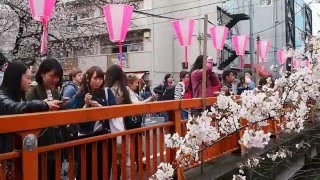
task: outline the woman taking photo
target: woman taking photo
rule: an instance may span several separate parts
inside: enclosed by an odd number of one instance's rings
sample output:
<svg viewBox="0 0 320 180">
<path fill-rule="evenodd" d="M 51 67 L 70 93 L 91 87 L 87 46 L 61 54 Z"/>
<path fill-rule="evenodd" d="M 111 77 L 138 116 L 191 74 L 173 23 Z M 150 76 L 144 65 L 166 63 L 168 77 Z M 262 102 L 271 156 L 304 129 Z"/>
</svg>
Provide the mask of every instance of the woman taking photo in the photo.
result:
<svg viewBox="0 0 320 180">
<path fill-rule="evenodd" d="M 191 69 L 189 79 L 190 79 L 189 83 L 189 87 L 192 91 L 192 97 L 195 98 L 201 98 L 202 96 L 202 85 L 203 59 L 203 55 L 199 55 L 196 60 Z M 211 57 L 207 57 L 206 60 L 206 68 L 205 66 L 206 72 L 206 83 L 205 96 L 208 97 L 213 97 L 215 94 L 215 92 L 219 92 L 221 87 L 220 82 L 218 78 L 214 72 L 212 72 L 213 67 L 214 65 L 213 58 Z M 197 108 L 192 110 L 192 115 L 195 116 L 200 116 L 202 111 L 201 108 Z"/>
<path fill-rule="evenodd" d="M 162 83 L 153 89 L 154 92 L 159 96 L 158 100 L 172 100 L 174 99 L 174 87 L 175 89 L 174 79 L 172 74 L 166 74 L 164 78 L 164 79 L 163 83 Z M 166 92 L 171 92 L 172 91 L 173 93 L 167 93 L 166 95 Z"/>
<path fill-rule="evenodd" d="M 130 100 L 131 98 L 132 103 L 144 103 L 154 101 L 156 98 L 156 96 L 152 95 L 146 99 L 145 100 L 141 100 L 143 99 L 135 92 L 138 90 L 140 80 L 137 75 L 133 74 L 134 73 L 131 73 L 127 74 L 127 85 L 129 88 Z"/>
</svg>

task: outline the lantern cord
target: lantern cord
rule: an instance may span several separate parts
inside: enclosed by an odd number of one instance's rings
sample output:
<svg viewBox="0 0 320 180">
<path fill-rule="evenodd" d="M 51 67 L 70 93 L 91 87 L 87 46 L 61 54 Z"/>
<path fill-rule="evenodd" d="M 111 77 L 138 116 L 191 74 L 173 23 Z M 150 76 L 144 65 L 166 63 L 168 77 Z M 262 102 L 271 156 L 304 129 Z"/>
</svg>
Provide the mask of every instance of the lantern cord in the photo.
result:
<svg viewBox="0 0 320 180">
<path fill-rule="evenodd" d="M 238 68 L 241 69 L 242 69 L 243 65 L 242 66 L 243 60 L 241 55 L 240 54 L 239 59 Z"/>
<path fill-rule="evenodd" d="M 120 66 L 122 69 L 123 65 L 123 61 L 122 63 L 123 60 L 122 55 L 123 57 L 122 50 L 122 44 L 120 40 L 119 43 L 119 56 Z"/>
<path fill-rule="evenodd" d="M 47 40 L 48 30 L 48 20 L 45 18 L 42 19 L 43 25 L 43 33 L 41 43 L 41 54 L 44 54 L 45 52 Z"/>
<path fill-rule="evenodd" d="M 185 63 L 187 67 L 188 61 L 188 48 L 189 47 L 185 46 Z"/>
</svg>

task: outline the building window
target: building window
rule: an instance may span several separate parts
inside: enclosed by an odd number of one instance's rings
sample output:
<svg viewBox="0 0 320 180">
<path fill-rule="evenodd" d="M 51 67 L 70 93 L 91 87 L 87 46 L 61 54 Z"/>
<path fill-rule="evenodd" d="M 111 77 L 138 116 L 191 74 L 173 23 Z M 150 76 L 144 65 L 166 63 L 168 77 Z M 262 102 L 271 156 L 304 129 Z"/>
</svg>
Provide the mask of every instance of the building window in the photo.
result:
<svg viewBox="0 0 320 180">
<path fill-rule="evenodd" d="M 127 34 L 126 41 L 122 43 L 123 47 L 123 49 L 122 47 L 123 52 L 133 52 L 142 51 L 144 50 L 143 43 L 143 33 L 142 31 L 140 32 L 130 32 Z M 100 54 L 114 54 L 119 53 L 119 45 L 116 43 L 112 43 L 109 39 L 108 37 L 104 37 L 100 38 Z"/>
<path fill-rule="evenodd" d="M 260 0 L 260 5 L 261 7 L 270 6 L 271 4 L 271 0 Z"/>
</svg>

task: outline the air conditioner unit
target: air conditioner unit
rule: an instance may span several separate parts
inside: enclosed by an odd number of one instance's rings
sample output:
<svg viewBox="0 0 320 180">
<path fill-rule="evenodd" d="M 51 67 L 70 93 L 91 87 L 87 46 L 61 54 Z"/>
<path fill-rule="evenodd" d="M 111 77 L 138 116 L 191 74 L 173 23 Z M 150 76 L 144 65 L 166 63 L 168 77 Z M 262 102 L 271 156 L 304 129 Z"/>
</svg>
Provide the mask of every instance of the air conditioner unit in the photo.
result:
<svg viewBox="0 0 320 180">
<path fill-rule="evenodd" d="M 144 32 L 144 38 L 150 38 L 150 33 L 151 32 L 148 31 Z"/>
</svg>

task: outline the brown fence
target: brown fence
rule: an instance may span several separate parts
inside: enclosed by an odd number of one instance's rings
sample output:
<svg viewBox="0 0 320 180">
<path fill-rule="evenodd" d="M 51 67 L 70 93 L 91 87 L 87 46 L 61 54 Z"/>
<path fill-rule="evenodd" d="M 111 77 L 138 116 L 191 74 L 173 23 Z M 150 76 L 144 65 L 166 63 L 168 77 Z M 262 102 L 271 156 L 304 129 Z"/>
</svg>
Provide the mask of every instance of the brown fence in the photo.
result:
<svg viewBox="0 0 320 180">
<path fill-rule="evenodd" d="M 146 179 L 155 173 L 160 162 L 174 162 L 175 153 L 175 149 L 165 148 L 164 139 L 164 133 L 174 133 L 183 134 L 186 132 L 185 121 L 181 121 L 180 113 L 181 109 L 201 107 L 202 103 L 202 99 L 193 99 L 189 100 L 172 101 L 133 105 L 125 105 L 64 111 L 6 116 L 0 116 L 0 133 L 9 133 L 14 134 L 14 151 L 6 154 L 0 154 L 0 180 L 13 179 L 35 180 L 40 179 L 44 180 L 49 179 L 61 179 L 62 164 L 66 159 L 69 164 L 69 170 L 67 175 L 71 180 L 78 176 L 81 179 L 114 179 Z M 105 134 L 46 146 L 36 147 L 33 149 L 27 149 L 26 139 L 32 134 L 37 137 L 43 128 L 52 127 L 116 118 L 141 114 L 153 113 L 155 112 L 168 112 L 169 116 L 169 121 L 158 125 L 144 127 L 137 129 L 114 133 Z M 235 134 L 206 150 L 204 153 L 205 160 L 209 160 L 233 151 L 239 149 L 239 134 Z M 205 101 L 206 105 L 211 105 L 216 102 L 216 98 L 207 98 Z M 92 173 L 89 177 L 87 172 Z"/>
</svg>

